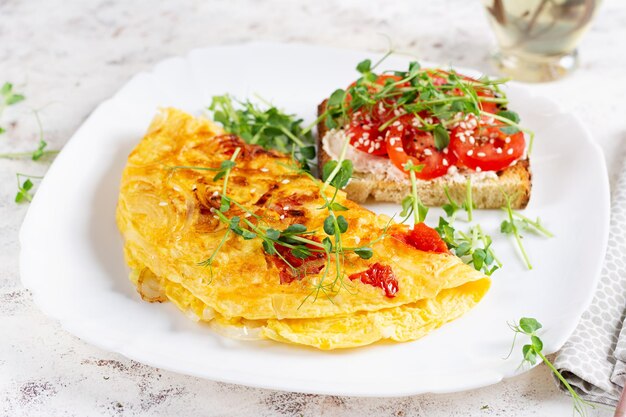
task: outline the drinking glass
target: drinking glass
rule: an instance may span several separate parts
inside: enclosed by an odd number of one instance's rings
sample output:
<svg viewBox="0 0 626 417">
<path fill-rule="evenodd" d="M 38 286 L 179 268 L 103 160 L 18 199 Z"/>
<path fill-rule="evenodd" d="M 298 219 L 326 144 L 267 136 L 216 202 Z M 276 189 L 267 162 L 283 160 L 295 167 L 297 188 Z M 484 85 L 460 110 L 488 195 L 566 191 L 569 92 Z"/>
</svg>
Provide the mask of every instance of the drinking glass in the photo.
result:
<svg viewBox="0 0 626 417">
<path fill-rule="evenodd" d="M 498 49 L 493 56 L 494 63 L 500 71 L 520 81 L 539 82 L 554 80 L 565 76 L 577 67 L 578 57 L 576 48 L 583 34 L 588 30 L 595 15 L 601 0 L 482 0 L 498 43 Z"/>
</svg>

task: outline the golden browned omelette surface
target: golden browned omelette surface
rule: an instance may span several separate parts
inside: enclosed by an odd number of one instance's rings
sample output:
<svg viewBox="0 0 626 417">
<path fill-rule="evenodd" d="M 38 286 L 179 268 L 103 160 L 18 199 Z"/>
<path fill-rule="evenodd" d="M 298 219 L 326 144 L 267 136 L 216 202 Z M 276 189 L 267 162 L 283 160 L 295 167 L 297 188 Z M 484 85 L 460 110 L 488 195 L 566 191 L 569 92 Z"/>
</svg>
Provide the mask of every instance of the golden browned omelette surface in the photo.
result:
<svg viewBox="0 0 626 417">
<path fill-rule="evenodd" d="M 373 257 L 364 259 L 349 251 L 336 262 L 335 255 L 290 277 L 283 264 L 263 249 L 261 238 L 245 239 L 228 231 L 228 225 L 217 217 L 222 192 L 235 202 L 224 214 L 228 218 L 239 217 L 264 228 L 283 230 L 291 224 L 301 224 L 315 233 L 307 237 L 320 242 L 324 239 L 323 223 L 328 214 L 318 181 L 299 171 L 290 156 L 245 144 L 238 138 L 225 134 L 209 120 L 195 118 L 178 110 L 168 109 L 157 115 L 144 138 L 130 155 L 122 179 L 117 214 L 118 226 L 125 240 L 126 259 L 131 269 L 131 279 L 145 299 L 152 301 L 170 300 L 195 319 L 207 321 L 221 332 L 239 334 L 238 329 L 257 337 L 330 349 L 365 345 L 384 339 L 403 341 L 419 338 L 433 329 L 465 313 L 481 299 L 489 287 L 489 279 L 452 255 L 420 251 L 399 241 L 394 235 L 406 232 L 407 226 L 394 224 L 385 232 L 390 218 L 372 212 L 346 199 L 340 190 L 335 201 L 349 209 L 341 212 L 350 224 L 342 239 L 344 247 L 366 246 L 372 241 Z M 349 279 L 351 275 L 362 273 L 375 264 L 389 267 L 397 281 L 397 292 L 391 297 L 380 287 Z M 224 192 L 224 178 L 213 180 L 222 163 L 232 158 L 236 150 L 237 155 Z M 329 186 L 323 193 L 330 197 L 336 190 Z M 200 265 L 212 256 L 211 266 Z"/>
</svg>

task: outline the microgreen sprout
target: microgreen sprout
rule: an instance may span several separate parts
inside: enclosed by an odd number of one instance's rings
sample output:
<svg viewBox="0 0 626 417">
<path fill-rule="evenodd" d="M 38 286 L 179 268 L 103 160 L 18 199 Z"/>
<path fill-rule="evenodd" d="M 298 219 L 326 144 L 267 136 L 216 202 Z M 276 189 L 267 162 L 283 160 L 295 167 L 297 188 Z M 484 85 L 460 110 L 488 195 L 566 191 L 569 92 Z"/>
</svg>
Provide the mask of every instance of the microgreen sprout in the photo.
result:
<svg viewBox="0 0 626 417">
<path fill-rule="evenodd" d="M 399 215 L 406 220 L 411 214 L 413 215 L 414 225 L 425 221 L 428 212 L 428 208 L 421 201 L 417 192 L 417 183 L 416 172 L 421 172 L 425 165 L 415 165 L 410 159 L 404 166 L 404 170 L 408 171 L 411 184 L 411 194 L 405 197 L 401 203 L 402 211 Z"/>
<path fill-rule="evenodd" d="M 448 185 L 443 186 L 444 193 L 448 202 L 443 205 L 442 204 L 442 208 L 446 214 L 447 217 L 453 222 L 455 218 L 457 212 L 461 207 L 452 197 L 449 190 Z"/>
<path fill-rule="evenodd" d="M 594 405 L 582 399 L 579 395 L 552 363 L 548 360 L 543 352 L 544 344 L 537 333 L 543 327 L 536 319 L 524 317 L 520 319 L 518 323 L 509 323 L 509 327 L 513 330 L 515 334 L 510 351 L 506 358 L 509 358 L 515 346 L 516 339 L 518 335 L 523 335 L 529 338 L 529 343 L 522 346 L 522 351 L 523 359 L 520 366 L 527 365 L 536 365 L 539 359 L 544 362 L 571 395 L 575 412 L 582 416 L 586 416 L 586 407 L 595 408 Z"/>
<path fill-rule="evenodd" d="M 240 137 L 247 143 L 259 145 L 266 149 L 275 149 L 285 153 L 293 152 L 297 159 L 307 170 L 309 162 L 315 158 L 315 148 L 313 144 L 313 138 L 310 127 L 305 129 L 301 126 L 302 120 L 291 114 L 287 114 L 263 100 L 265 107 L 255 104 L 249 100 L 239 101 L 229 95 L 213 96 L 209 109 L 215 121 L 223 125 L 225 130 Z"/>
<path fill-rule="evenodd" d="M 5 82 L 0 89 L 0 120 L 6 107 L 14 105 L 24 100 L 25 96 L 19 93 L 13 92 L 13 83 Z M 4 133 L 6 130 L 0 126 L 0 134 Z"/>
<path fill-rule="evenodd" d="M 31 202 L 33 197 L 33 191 L 34 183 L 30 180 L 35 179 L 42 179 L 42 176 L 36 176 L 19 173 L 16 174 L 17 182 L 17 186 L 18 190 L 15 197 L 15 203 Z M 21 180 L 26 179 L 23 181 Z"/>
<path fill-rule="evenodd" d="M 532 232 L 549 238 L 555 236 L 545 228 L 541 223 L 539 217 L 535 222 L 525 216 L 514 211 L 511 206 L 511 198 L 502 190 L 505 200 L 505 207 L 502 208 L 507 215 L 507 219 L 502 222 L 500 228 L 501 233 L 513 235 L 526 266 L 530 270 L 533 268 L 522 241 L 523 237 L 520 232 L 525 231 Z"/>
<path fill-rule="evenodd" d="M 463 232 L 455 229 L 452 224 L 440 216 L 438 225 L 435 229 L 452 252 L 467 264 L 472 266 L 477 270 L 484 272 L 486 275 L 490 275 L 502 266 L 491 247 L 492 243 L 491 237 L 485 234 L 479 224 L 471 227 L 468 233 Z"/>
<path fill-rule="evenodd" d="M 45 157 L 55 155 L 60 152 L 56 150 L 45 150 L 48 144 L 44 139 L 44 134 L 43 129 L 39 115 L 37 111 L 34 111 L 35 118 L 37 122 L 39 134 L 39 142 L 37 147 L 34 151 L 28 152 L 6 153 L 0 154 L 0 159 L 19 159 L 27 157 L 30 157 L 32 160 L 37 161 Z"/>
</svg>

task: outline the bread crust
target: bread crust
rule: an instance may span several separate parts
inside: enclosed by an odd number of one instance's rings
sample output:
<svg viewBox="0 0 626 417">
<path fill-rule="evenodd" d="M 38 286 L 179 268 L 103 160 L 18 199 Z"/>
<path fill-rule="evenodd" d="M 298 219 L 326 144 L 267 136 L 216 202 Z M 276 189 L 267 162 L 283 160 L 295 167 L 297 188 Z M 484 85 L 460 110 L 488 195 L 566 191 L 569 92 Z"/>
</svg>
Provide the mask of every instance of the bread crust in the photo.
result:
<svg viewBox="0 0 626 417">
<path fill-rule="evenodd" d="M 472 198 L 476 207 L 482 209 L 494 209 L 503 207 L 506 203 L 505 197 L 502 191 L 511 198 L 511 206 L 515 209 L 522 209 L 526 207 L 530 199 L 532 184 L 532 177 L 529 159 L 524 159 L 519 161 L 514 165 L 498 172 L 498 179 L 484 181 L 472 183 Z M 410 184 L 408 180 L 404 182 L 394 181 L 379 178 L 371 173 L 354 172 L 352 179 L 345 189 L 348 197 L 355 202 L 362 203 L 371 198 L 375 201 L 400 203 L 405 196 L 410 192 Z M 441 182 L 419 181 L 417 188 L 418 196 L 426 206 L 442 206 L 448 202 Z M 321 120 L 318 125 L 318 161 L 320 173 L 324 164 L 331 159 L 323 148 L 322 140 L 328 132 L 325 122 Z M 452 198 L 459 202 L 464 201 L 466 193 L 466 182 L 448 181 L 446 185 Z M 325 111 L 326 99 L 318 107 L 318 116 Z"/>
</svg>

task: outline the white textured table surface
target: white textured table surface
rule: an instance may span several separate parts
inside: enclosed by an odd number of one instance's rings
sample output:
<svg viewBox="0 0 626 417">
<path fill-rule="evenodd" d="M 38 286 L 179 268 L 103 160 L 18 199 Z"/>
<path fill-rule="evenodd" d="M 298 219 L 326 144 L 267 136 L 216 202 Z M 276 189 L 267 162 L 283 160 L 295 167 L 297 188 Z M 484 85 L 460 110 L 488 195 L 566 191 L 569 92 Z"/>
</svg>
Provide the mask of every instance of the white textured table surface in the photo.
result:
<svg viewBox="0 0 626 417">
<path fill-rule="evenodd" d="M 381 51 L 387 46 L 380 33 L 388 34 L 398 49 L 412 52 L 426 60 L 490 70 L 486 59 L 492 38 L 479 1 L 455 1 L 403 0 L 392 2 L 368 0 L 328 0 L 304 1 L 272 0 L 121 1 L 0 0 L 0 82 L 13 81 L 28 100 L 6 112 L 0 125 L 8 127 L 8 133 L 0 137 L 0 153 L 34 149 L 38 141 L 36 123 L 30 109 L 39 108 L 46 137 L 52 148 L 60 148 L 98 103 L 113 94 L 133 73 L 145 70 L 163 58 L 184 53 L 196 47 L 253 40 L 294 41 Z M 41 162 L 0 160 L 0 395 L 0 414 L 9 416 L 168 415 L 193 416 L 318 416 L 571 416 L 571 401 L 556 389 L 545 365 L 521 376 L 487 388 L 452 395 L 426 395 L 396 399 L 368 399 L 320 396 L 268 391 L 206 381 L 156 369 L 86 345 L 40 313 L 19 281 L 17 233 L 27 207 L 12 203 L 16 190 L 15 173 L 42 174 L 48 165 Z M 565 109 L 580 115 L 605 151 L 610 172 L 615 172 L 621 155 L 621 143 L 626 137 L 626 53 L 626 4 L 618 0 L 606 0 L 591 31 L 581 44 L 582 67 L 572 76 L 561 82 L 532 87 L 560 101 Z M 611 416 L 610 410 L 595 410 L 590 415 Z"/>
</svg>

